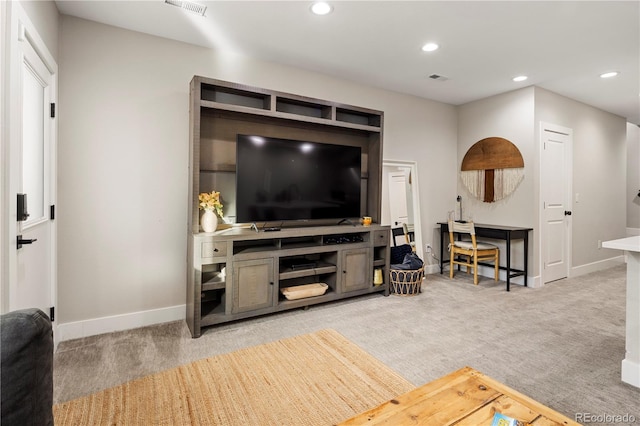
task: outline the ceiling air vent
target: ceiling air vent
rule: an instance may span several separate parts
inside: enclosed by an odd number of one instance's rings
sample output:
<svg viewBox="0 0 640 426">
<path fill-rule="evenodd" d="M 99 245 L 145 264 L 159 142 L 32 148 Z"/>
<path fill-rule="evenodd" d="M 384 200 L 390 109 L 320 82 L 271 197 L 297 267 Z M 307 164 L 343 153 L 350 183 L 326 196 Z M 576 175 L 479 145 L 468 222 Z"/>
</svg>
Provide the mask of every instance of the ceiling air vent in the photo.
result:
<svg viewBox="0 0 640 426">
<path fill-rule="evenodd" d="M 165 0 L 165 3 L 174 6 L 179 7 L 185 10 L 199 15 L 204 16 L 207 6 L 201 5 L 190 1 L 172 0 Z"/>
<path fill-rule="evenodd" d="M 446 81 L 450 79 L 447 77 L 436 74 L 433 74 L 428 77 L 431 79 L 441 81 Z"/>
</svg>

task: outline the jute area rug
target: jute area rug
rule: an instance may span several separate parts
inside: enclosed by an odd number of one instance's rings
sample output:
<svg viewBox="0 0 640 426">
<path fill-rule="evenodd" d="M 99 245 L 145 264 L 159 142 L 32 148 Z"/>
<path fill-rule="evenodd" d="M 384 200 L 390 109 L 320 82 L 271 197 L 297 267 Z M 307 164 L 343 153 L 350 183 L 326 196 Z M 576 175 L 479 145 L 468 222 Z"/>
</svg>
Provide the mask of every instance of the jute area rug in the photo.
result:
<svg viewBox="0 0 640 426">
<path fill-rule="evenodd" d="M 408 391 L 414 388 L 412 384 L 334 330 L 327 329 L 316 332 L 244 349 L 198 361 L 139 379 L 80 398 L 54 405 L 55 425 L 331 425 L 347 419 Z"/>
</svg>

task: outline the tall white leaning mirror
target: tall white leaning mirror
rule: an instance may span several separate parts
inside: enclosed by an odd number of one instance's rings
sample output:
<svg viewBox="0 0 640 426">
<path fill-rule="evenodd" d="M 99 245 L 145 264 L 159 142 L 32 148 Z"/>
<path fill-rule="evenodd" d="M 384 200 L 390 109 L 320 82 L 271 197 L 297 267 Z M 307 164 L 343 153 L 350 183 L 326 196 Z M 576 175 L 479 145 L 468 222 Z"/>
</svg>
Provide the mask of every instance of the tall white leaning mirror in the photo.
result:
<svg viewBox="0 0 640 426">
<path fill-rule="evenodd" d="M 402 223 L 406 223 L 409 229 L 413 231 L 415 242 L 416 252 L 420 258 L 424 260 L 420 216 L 420 209 L 417 168 L 417 163 L 412 161 L 390 160 L 383 160 L 381 224 L 393 227 L 402 227 Z M 398 237 L 398 244 L 403 244 L 402 237 Z M 393 240 L 390 245 L 393 246 Z"/>
</svg>

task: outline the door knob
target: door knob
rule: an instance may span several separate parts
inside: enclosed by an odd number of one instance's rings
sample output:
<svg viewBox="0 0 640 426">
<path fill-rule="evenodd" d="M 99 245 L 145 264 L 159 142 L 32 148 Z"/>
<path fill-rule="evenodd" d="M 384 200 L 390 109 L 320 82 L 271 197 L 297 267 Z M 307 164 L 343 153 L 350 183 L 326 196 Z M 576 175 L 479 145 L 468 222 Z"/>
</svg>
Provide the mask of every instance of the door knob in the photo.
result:
<svg viewBox="0 0 640 426">
<path fill-rule="evenodd" d="M 22 245 L 28 244 L 32 244 L 32 243 L 37 241 L 37 239 L 24 239 L 23 240 L 22 235 L 18 235 L 17 238 L 17 249 L 23 248 L 22 247 Z"/>
<path fill-rule="evenodd" d="M 570 211 L 564 211 L 564 215 L 567 216 L 571 216 L 572 214 L 572 212 Z"/>
</svg>

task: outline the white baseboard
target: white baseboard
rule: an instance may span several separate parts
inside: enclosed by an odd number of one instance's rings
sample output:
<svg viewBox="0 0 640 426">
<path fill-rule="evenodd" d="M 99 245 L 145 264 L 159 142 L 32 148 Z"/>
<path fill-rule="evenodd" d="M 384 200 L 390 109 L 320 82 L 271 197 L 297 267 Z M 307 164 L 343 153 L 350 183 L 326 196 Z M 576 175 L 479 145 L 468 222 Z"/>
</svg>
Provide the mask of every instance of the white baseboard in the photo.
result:
<svg viewBox="0 0 640 426">
<path fill-rule="evenodd" d="M 424 269 L 425 270 L 425 274 L 433 274 L 440 273 L 440 268 L 438 264 L 433 264 L 431 265 L 426 265 Z"/>
<path fill-rule="evenodd" d="M 540 288 L 544 286 L 541 280 L 541 275 L 536 275 L 538 276 L 528 276 L 528 280 L 527 284 L 529 288 Z"/>
<path fill-rule="evenodd" d="M 181 320 L 185 319 L 186 311 L 186 305 L 178 305 L 172 307 L 112 316 L 60 324 L 57 325 L 54 339 L 57 343 L 68 340 L 80 338 L 112 332 L 132 329 L 162 323 Z"/>
<path fill-rule="evenodd" d="M 601 270 L 610 268 L 625 263 L 625 258 L 623 254 L 607 259 L 587 264 L 574 267 L 571 270 L 571 277 L 574 277 L 583 275 Z"/>
<path fill-rule="evenodd" d="M 623 359 L 621 366 L 621 377 L 623 381 L 632 385 L 640 388 L 640 364 L 627 359 Z"/>
</svg>

